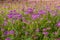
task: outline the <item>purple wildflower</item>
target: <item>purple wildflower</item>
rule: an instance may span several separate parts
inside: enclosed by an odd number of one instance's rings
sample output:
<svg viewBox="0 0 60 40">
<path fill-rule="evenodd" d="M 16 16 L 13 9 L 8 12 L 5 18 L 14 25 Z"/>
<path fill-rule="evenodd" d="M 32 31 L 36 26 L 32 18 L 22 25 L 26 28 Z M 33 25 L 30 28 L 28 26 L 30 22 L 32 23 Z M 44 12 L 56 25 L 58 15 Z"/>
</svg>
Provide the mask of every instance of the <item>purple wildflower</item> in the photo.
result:
<svg viewBox="0 0 60 40">
<path fill-rule="evenodd" d="M 60 22 L 59 23 L 58 21 L 57 26 L 60 27 Z"/>
<path fill-rule="evenodd" d="M 48 32 L 43 32 L 44 35 L 48 35 Z"/>
<path fill-rule="evenodd" d="M 15 31 L 11 30 L 10 29 L 9 34 L 14 34 L 14 32 Z"/>
<path fill-rule="evenodd" d="M 9 31 L 5 31 L 4 34 L 5 35 L 9 35 Z"/>
<path fill-rule="evenodd" d="M 38 14 L 45 14 L 47 12 L 44 10 L 39 10 Z"/>
<path fill-rule="evenodd" d="M 9 19 L 10 18 L 14 18 L 19 19 L 23 16 L 22 15 L 14 11 L 15 13 L 12 12 L 7 15 Z"/>
<path fill-rule="evenodd" d="M 4 35 L 14 34 L 14 31 L 12 30 L 8 31 L 6 31 L 5 30 Z"/>
<path fill-rule="evenodd" d="M 29 13 L 33 12 L 33 9 L 32 8 L 28 8 L 27 10 Z"/>
<path fill-rule="evenodd" d="M 17 20 L 18 19 L 22 18 L 22 15 L 20 14 L 15 15 L 17 16 Z"/>
<path fill-rule="evenodd" d="M 13 17 L 13 13 L 11 13 L 7 15 L 9 17 L 7 18 L 12 18 Z"/>
<path fill-rule="evenodd" d="M 4 21 L 3 25 L 6 26 L 8 22 L 6 21 L 8 20 L 4 20 Z"/>
<path fill-rule="evenodd" d="M 14 11 L 10 10 L 9 13 L 10 11 L 10 13 Z"/>
<path fill-rule="evenodd" d="M 60 38 L 55 39 L 58 40 L 60 40 Z"/>
<path fill-rule="evenodd" d="M 46 6 L 46 10 L 48 11 L 52 11 L 51 10 L 49 6 Z"/>
<path fill-rule="evenodd" d="M 47 28 L 43 28 L 43 31 L 47 31 Z"/>
<path fill-rule="evenodd" d="M 45 31 L 52 29 L 49 27 L 45 28 L 43 28 L 43 32 L 44 31 L 47 32 Z"/>
<path fill-rule="evenodd" d="M 26 10 L 25 14 L 29 14 L 28 10 L 27 12 Z"/>
<path fill-rule="evenodd" d="M 16 13 L 16 10 L 10 10 L 9 13 Z"/>
<path fill-rule="evenodd" d="M 5 40 L 12 40 L 10 38 L 6 38 Z"/>
<path fill-rule="evenodd" d="M 60 6 L 56 6 L 58 7 L 56 8 L 60 10 Z"/>
<path fill-rule="evenodd" d="M 23 16 L 21 14 L 15 13 L 17 14 L 13 14 L 13 18 L 19 19 Z"/>
<path fill-rule="evenodd" d="M 32 8 L 28 8 L 26 12 L 24 13 L 27 14 L 33 13 L 33 9 Z"/>
<path fill-rule="evenodd" d="M 16 10 L 13 10 L 13 12 L 16 12 Z"/>
<path fill-rule="evenodd" d="M 32 19 L 36 19 L 40 16 L 38 14 L 32 14 Z"/>
</svg>

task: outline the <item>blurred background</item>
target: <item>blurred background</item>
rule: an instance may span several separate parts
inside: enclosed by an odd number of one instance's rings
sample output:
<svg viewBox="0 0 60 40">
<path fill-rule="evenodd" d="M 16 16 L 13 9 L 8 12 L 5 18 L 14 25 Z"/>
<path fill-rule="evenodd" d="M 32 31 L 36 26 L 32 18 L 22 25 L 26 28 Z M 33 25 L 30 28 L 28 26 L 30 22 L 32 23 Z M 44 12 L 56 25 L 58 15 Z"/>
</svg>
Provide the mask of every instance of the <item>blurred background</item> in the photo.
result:
<svg viewBox="0 0 60 40">
<path fill-rule="evenodd" d="M 23 9 L 21 8 L 25 7 L 25 9 L 29 7 L 33 7 L 31 8 L 36 7 L 39 9 L 39 6 L 41 8 L 45 8 L 43 7 L 48 6 L 52 9 L 56 9 L 53 7 L 59 6 L 60 5 L 60 1 L 58 0 L 0 0 L 0 8 L 4 8 L 5 7 L 13 9 L 20 9 L 18 8 Z"/>
</svg>

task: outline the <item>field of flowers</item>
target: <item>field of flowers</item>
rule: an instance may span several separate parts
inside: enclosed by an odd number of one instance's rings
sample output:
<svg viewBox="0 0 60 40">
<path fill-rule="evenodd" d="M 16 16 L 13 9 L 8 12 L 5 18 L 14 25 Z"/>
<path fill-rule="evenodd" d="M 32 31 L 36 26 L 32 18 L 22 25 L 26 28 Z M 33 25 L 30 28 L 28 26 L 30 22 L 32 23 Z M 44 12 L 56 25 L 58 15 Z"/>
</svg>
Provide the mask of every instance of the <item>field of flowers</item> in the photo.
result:
<svg viewBox="0 0 60 40">
<path fill-rule="evenodd" d="M 56 9 L 52 10 L 52 9 L 51 10 L 49 6 L 37 7 L 36 6 L 35 7 L 29 7 L 28 5 L 30 4 L 26 3 L 28 7 L 25 7 L 25 5 L 22 4 L 19 4 L 18 8 L 17 5 L 14 5 L 9 3 L 9 5 L 7 4 L 6 5 L 3 5 L 3 7 L 0 5 L 0 40 L 60 40 L 60 6 L 56 6 L 54 7 Z M 20 6 L 20 5 L 23 5 L 23 6 Z M 11 7 L 11 6 L 13 6 Z M 32 5 L 31 5 L 32 6 Z M 34 5 L 33 6 L 34 6 Z M 16 7 L 17 7 L 17 8 Z"/>
</svg>

